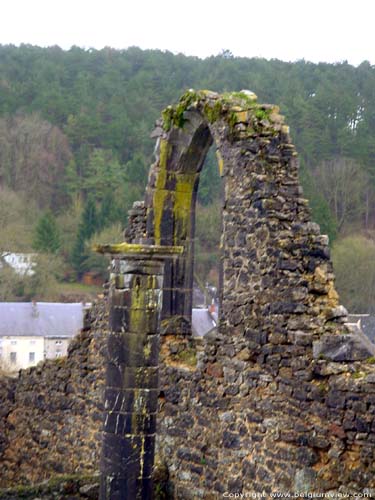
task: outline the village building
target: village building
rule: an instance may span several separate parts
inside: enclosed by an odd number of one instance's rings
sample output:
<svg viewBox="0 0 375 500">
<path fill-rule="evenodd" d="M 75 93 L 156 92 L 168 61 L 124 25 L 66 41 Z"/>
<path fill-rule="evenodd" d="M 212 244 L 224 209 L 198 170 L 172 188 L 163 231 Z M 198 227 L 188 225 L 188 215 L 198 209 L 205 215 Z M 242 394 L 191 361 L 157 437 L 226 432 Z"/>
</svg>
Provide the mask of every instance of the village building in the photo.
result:
<svg viewBox="0 0 375 500">
<path fill-rule="evenodd" d="M 24 253 L 6 252 L 2 252 L 0 255 L 0 269 L 8 265 L 17 275 L 24 276 L 31 276 L 35 274 L 34 266 L 36 265 L 35 262 L 36 253 Z"/>
<path fill-rule="evenodd" d="M 45 359 L 52 359 L 66 356 L 69 343 L 74 336 L 80 332 L 83 327 L 85 313 L 89 305 L 80 303 L 59 303 L 37 302 L 24 303 L 4 302 L 0 304 L 0 366 L 3 370 L 11 372 L 32 366 Z"/>
</svg>

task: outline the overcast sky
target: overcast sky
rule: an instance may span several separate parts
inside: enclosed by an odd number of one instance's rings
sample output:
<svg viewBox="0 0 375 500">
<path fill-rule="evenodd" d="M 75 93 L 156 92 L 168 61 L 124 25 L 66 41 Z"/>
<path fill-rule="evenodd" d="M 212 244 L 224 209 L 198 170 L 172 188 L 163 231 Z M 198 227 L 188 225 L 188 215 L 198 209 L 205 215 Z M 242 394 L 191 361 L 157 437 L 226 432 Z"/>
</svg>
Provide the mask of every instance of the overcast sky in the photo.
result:
<svg viewBox="0 0 375 500">
<path fill-rule="evenodd" d="M 287 61 L 302 59 L 313 61 L 339 62 L 345 60 L 356 66 L 366 59 L 375 65 L 375 0 L 231 0 L 147 0 L 1 0 L 0 44 L 18 44 L 25 43 L 42 46 L 58 45 L 66 50 L 74 44 L 84 48 L 102 48 L 106 46 L 117 48 L 126 48 L 134 45 L 143 48 L 153 48 L 202 57 L 219 54 L 223 49 L 230 50 L 235 56 L 275 58 Z"/>
</svg>

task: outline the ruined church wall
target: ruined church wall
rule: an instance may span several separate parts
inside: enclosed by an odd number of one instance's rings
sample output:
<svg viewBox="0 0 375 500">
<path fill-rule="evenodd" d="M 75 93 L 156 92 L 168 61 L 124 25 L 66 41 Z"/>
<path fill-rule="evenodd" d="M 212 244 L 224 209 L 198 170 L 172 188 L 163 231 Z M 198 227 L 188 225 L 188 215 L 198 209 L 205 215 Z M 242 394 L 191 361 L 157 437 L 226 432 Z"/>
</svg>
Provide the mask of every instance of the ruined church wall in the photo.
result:
<svg viewBox="0 0 375 500">
<path fill-rule="evenodd" d="M 162 322 L 159 411 L 157 425 L 157 461 L 168 465 L 170 494 L 178 499 L 219 498 L 226 492 L 365 492 L 368 487 L 375 494 L 375 368 L 343 325 L 345 311 L 340 307 L 334 285 L 327 240 L 312 221 L 298 181 L 298 161 L 287 130 L 274 106 L 250 106 L 247 110 L 226 99 L 223 106 L 216 106 L 217 94 L 203 93 L 197 102 L 191 96 L 181 104 L 194 107 L 186 114 L 196 123 L 205 122 L 219 150 L 225 183 L 222 248 L 223 294 L 220 326 L 217 333 L 202 339 L 192 339 L 185 324 L 167 317 Z M 0 469 L 1 485 L 37 481 L 61 473 L 92 473 L 99 465 L 104 342 L 108 321 L 103 303 L 94 309 L 92 329 L 82 334 L 73 344 L 69 356 L 60 362 L 48 362 L 21 373 L 18 379 L 6 381 L 0 388 Z M 173 111 L 164 117 L 178 122 L 173 131 L 160 127 L 161 148 L 151 174 L 145 202 L 134 207 L 127 238 L 133 241 L 159 239 L 172 227 L 173 244 L 185 244 L 190 252 L 193 236 L 188 201 L 194 202 L 194 193 L 186 179 L 195 183 L 199 172 L 192 173 L 189 162 L 199 147 L 206 148 L 208 143 L 189 142 L 189 129 L 184 136 L 184 107 L 176 115 Z M 190 265 L 186 258 L 177 269 L 177 279 L 169 281 L 176 288 L 169 290 L 169 298 L 182 297 L 186 283 L 178 274 L 185 264 Z M 169 147 L 169 132 L 173 133 L 174 149 Z M 168 165 L 174 167 L 173 174 L 167 175 Z M 174 192 L 177 184 L 181 189 L 178 195 Z"/>
<path fill-rule="evenodd" d="M 162 350 L 161 405 L 159 424 L 160 456 L 167 462 L 176 498 L 212 498 L 221 493 L 229 492 L 336 491 L 341 488 L 361 492 L 375 486 L 374 423 L 374 368 L 366 361 L 366 351 L 352 345 L 354 341 L 344 325 L 345 309 L 339 305 L 329 253 L 328 240 L 311 221 L 310 212 L 299 183 L 297 154 L 277 109 L 271 106 L 255 106 L 237 99 L 219 108 L 216 94 L 204 93 L 187 110 L 186 123 L 196 110 L 205 116 L 222 162 L 224 185 L 222 251 L 223 285 L 220 322 L 217 336 L 201 341 L 178 335 L 165 337 Z M 161 140 L 171 145 L 165 166 L 176 176 L 192 169 L 187 163 L 190 148 L 199 157 L 196 140 L 190 144 L 182 134 L 173 130 L 167 133 L 162 132 Z M 184 244 L 187 238 L 175 231 L 173 244 Z M 222 109 L 222 116 L 214 121 L 211 110 Z"/>
<path fill-rule="evenodd" d="M 353 363 L 329 362 L 323 359 L 313 361 L 308 339 L 300 337 L 296 344 L 301 356 L 309 357 L 311 366 L 301 368 L 300 360 L 295 361 L 296 347 L 266 343 L 265 349 L 278 351 L 280 359 L 277 370 L 274 363 L 259 363 L 251 355 L 220 339 L 190 339 L 185 336 L 171 335 L 163 337 L 161 352 L 161 367 L 158 430 L 157 462 L 168 465 L 170 491 L 177 498 L 216 498 L 226 492 L 257 491 L 295 491 L 307 488 L 311 491 L 331 491 L 344 485 L 345 490 L 362 491 L 366 488 L 374 488 L 375 440 L 375 368 L 358 361 Z M 78 339 L 77 348 L 71 351 L 65 368 L 51 362 L 44 372 L 25 373 L 20 378 L 1 385 L 1 486 L 7 486 L 34 483 L 61 474 L 98 472 L 100 448 L 100 431 L 101 391 L 95 371 L 102 363 L 103 335 L 95 328 Z M 36 402 L 47 395 L 50 402 Z M 68 383 L 75 387 L 75 395 L 70 391 Z M 66 370 L 68 365 L 72 371 L 69 377 Z M 97 313 L 105 309 L 102 303 Z"/>
<path fill-rule="evenodd" d="M 166 463 L 170 476 L 170 487 L 175 498 L 194 499 L 198 498 L 215 499 L 224 493 L 259 492 L 339 492 L 375 493 L 375 368 L 362 362 L 342 363 L 313 359 L 308 339 L 299 340 L 297 345 L 265 342 L 264 350 L 269 352 L 270 360 L 261 362 L 253 358 L 252 350 L 246 353 L 233 345 L 211 340 L 207 342 L 196 339 L 188 341 L 185 337 L 172 336 L 165 339 L 162 350 L 163 356 L 160 407 L 158 429 L 159 460 Z"/>
<path fill-rule="evenodd" d="M 26 370 L 20 370 L 18 378 L 3 378 L 0 382 L 0 487 L 37 483 L 60 474 L 98 473 L 102 414 L 102 392 L 104 380 L 103 367 L 103 327 L 107 322 L 105 308 L 95 306 L 92 311 L 93 319 L 90 330 L 84 331 L 72 341 L 67 357 L 46 361 Z"/>
</svg>

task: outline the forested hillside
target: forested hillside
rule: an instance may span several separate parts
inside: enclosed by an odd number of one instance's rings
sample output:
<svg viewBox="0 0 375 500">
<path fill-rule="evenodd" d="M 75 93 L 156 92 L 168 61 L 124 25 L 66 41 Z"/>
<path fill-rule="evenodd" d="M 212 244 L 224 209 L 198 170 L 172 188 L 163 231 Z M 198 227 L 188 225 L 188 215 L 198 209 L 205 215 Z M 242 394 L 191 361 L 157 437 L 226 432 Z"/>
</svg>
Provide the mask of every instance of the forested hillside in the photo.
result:
<svg viewBox="0 0 375 500">
<path fill-rule="evenodd" d="M 20 47 L 0 46 L 0 251 L 37 251 L 40 256 L 40 269 L 45 268 L 45 255 L 53 257 L 58 280 L 79 279 L 86 270 L 105 270 L 105 261 L 89 252 L 89 244 L 98 239 L 119 240 L 127 211 L 135 199 L 141 198 L 152 156 L 154 144 L 149 135 L 162 109 L 177 100 L 187 88 L 206 88 L 221 92 L 249 89 L 256 93 L 259 101 L 278 104 L 288 123 L 301 160 L 301 174 L 306 196 L 310 198 L 315 219 L 330 236 L 338 279 L 344 302 L 352 311 L 366 312 L 375 309 L 375 242 L 375 68 L 366 62 L 355 68 L 346 63 L 335 64 L 289 63 L 273 60 L 234 58 L 227 52 L 204 60 L 158 51 L 143 51 L 134 47 L 122 51 L 110 49 L 88 50 L 72 47 L 68 52 L 54 46 L 46 49 L 24 45 Z M 198 230 L 199 244 L 198 265 L 206 277 L 214 264 L 214 248 L 218 237 L 220 180 L 217 175 L 214 155 L 210 154 L 201 179 Z M 0 300 L 43 295 L 37 280 L 26 285 L 10 278 L 3 266 L 0 276 Z"/>
</svg>

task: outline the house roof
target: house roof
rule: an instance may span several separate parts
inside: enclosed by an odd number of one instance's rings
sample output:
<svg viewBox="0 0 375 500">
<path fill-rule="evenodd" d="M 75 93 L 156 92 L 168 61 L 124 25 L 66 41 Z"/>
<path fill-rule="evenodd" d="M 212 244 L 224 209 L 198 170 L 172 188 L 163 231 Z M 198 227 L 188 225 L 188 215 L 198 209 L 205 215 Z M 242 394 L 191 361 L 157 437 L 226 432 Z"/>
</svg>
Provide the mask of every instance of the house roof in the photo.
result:
<svg viewBox="0 0 375 500">
<path fill-rule="evenodd" d="M 210 313 L 208 309 L 204 308 L 192 308 L 192 332 L 194 336 L 203 336 L 217 327 L 217 315 L 215 319 L 214 314 Z"/>
<path fill-rule="evenodd" d="M 84 305 L 80 303 L 50 303 L 46 302 L 24 303 L 2 302 L 0 305 L 0 336 L 16 336 L 71 337 L 77 334 L 83 328 L 84 314 Z"/>
</svg>

